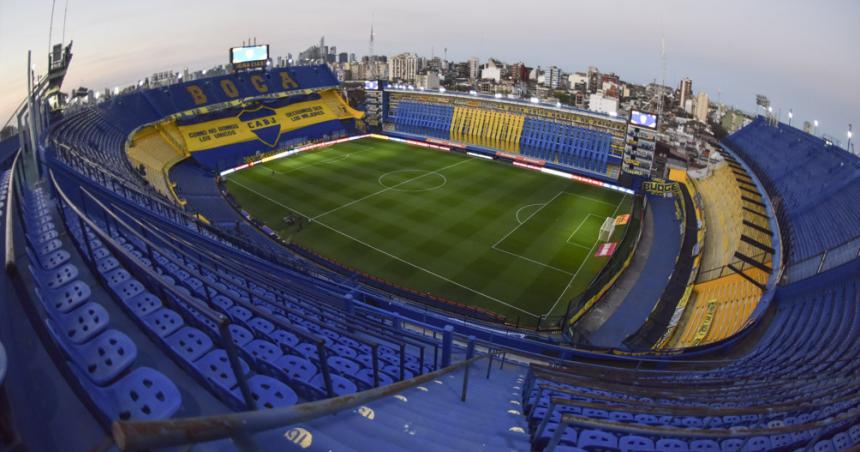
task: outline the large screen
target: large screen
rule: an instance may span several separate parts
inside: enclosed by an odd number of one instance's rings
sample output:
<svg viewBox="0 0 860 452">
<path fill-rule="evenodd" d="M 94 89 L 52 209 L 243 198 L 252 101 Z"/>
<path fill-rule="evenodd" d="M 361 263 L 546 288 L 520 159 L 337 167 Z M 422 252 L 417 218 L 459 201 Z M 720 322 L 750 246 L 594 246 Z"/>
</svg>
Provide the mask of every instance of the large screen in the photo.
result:
<svg viewBox="0 0 860 452">
<path fill-rule="evenodd" d="M 656 129 L 657 123 L 657 116 L 653 114 L 641 112 L 633 110 L 630 115 L 630 121 L 632 124 L 641 126 L 653 129 Z"/>
<path fill-rule="evenodd" d="M 364 86 L 365 90 L 379 90 L 379 81 L 377 80 L 369 80 L 364 82 Z"/>
<path fill-rule="evenodd" d="M 256 67 L 261 67 L 265 65 L 269 58 L 269 45 L 257 45 L 255 46 L 235 47 L 230 49 L 230 61 L 234 68 L 238 69 Z"/>
</svg>

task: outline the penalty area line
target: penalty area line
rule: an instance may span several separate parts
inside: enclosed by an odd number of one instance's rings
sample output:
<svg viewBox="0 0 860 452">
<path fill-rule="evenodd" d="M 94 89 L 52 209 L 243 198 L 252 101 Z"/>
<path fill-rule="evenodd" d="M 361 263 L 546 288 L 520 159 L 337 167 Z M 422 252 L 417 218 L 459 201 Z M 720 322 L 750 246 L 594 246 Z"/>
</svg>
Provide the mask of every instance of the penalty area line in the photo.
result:
<svg viewBox="0 0 860 452">
<path fill-rule="evenodd" d="M 433 276 L 454 285 L 481 296 L 487 299 L 501 304 L 535 318 L 539 318 L 540 316 L 486 294 L 445 277 L 434 272 L 367 243 L 333 227 L 318 220 L 311 218 L 312 224 L 317 224 L 336 233 L 374 250 L 389 257 Z M 233 182 L 251 192 L 272 203 L 304 216 L 310 218 L 297 210 L 292 208 L 233 179 Z"/>
<path fill-rule="evenodd" d="M 585 258 L 580 265 L 553 305 L 551 307 L 542 317 L 546 317 L 550 315 L 554 310 L 567 291 L 568 291 L 574 281 L 588 260 L 591 259 L 595 248 L 599 242 L 599 238 L 593 244 Z M 614 218 L 616 215 L 618 210 L 623 202 L 625 198 L 624 197 L 618 202 L 612 215 Z"/>
</svg>

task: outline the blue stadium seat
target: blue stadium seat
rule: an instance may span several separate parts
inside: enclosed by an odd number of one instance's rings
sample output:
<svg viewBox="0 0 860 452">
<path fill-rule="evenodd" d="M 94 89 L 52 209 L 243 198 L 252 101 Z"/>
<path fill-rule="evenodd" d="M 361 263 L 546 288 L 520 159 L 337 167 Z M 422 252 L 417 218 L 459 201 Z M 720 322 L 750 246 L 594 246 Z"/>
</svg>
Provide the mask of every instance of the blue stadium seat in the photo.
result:
<svg viewBox="0 0 860 452">
<path fill-rule="evenodd" d="M 137 357 L 137 347 L 125 334 L 113 329 L 106 330 L 88 342 L 79 345 L 67 343 L 57 334 L 48 320 L 49 331 L 55 336 L 55 340 L 62 346 L 69 357 L 92 382 L 98 385 L 104 385 L 112 381 L 130 367 Z"/>
<path fill-rule="evenodd" d="M 78 378 L 87 389 L 87 392 L 97 406 L 109 419 L 130 420 L 153 420 L 171 418 L 179 409 L 182 402 L 181 394 L 173 382 L 158 371 L 145 367 L 136 369 L 110 386 L 100 387 L 88 382 L 88 378 L 76 371 Z"/>
<path fill-rule="evenodd" d="M 577 446 L 586 449 L 594 448 L 607 449 L 618 449 L 618 440 L 616 436 L 611 433 L 598 430 L 583 430 L 579 435 Z M 658 442 L 658 448 L 660 447 Z"/>
<path fill-rule="evenodd" d="M 200 330 L 189 326 L 184 326 L 176 332 L 165 338 L 166 344 L 180 356 L 184 360 L 189 364 L 195 362 L 212 349 L 213 343 L 210 337 Z"/>
<path fill-rule="evenodd" d="M 61 313 L 67 313 L 80 306 L 88 300 L 91 294 L 91 290 L 89 286 L 82 281 L 78 280 L 58 289 L 41 291 L 37 287 L 36 292 L 43 304 L 50 310 L 54 310 Z"/>
<path fill-rule="evenodd" d="M 294 391 L 287 385 L 273 378 L 263 375 L 254 375 L 248 379 L 248 386 L 258 409 L 270 409 L 291 406 L 297 403 L 298 397 Z M 234 395 L 240 399 L 243 397 L 238 387 L 233 390 Z"/>
<path fill-rule="evenodd" d="M 75 344 L 81 344 L 88 341 L 106 329 L 109 323 L 109 316 L 107 312 L 99 303 L 89 302 L 65 314 L 59 314 L 53 318 L 56 321 L 58 333 L 66 340 Z"/>
<path fill-rule="evenodd" d="M 628 435 L 620 438 L 618 444 L 619 449 L 623 452 L 630 451 L 654 451 L 654 441 L 649 438 L 640 436 Z"/>
</svg>

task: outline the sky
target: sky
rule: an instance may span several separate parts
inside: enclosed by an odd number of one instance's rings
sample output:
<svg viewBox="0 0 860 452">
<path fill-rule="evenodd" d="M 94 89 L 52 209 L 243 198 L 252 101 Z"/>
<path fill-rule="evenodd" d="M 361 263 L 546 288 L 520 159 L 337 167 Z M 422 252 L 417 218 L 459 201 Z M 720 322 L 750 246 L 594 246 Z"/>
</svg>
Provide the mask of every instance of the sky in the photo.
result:
<svg viewBox="0 0 860 452">
<path fill-rule="evenodd" d="M 767 95 L 785 122 L 789 110 L 793 110 L 795 126 L 817 118 L 821 131 L 844 141 L 849 122 L 860 126 L 860 0 L 612 0 L 474 1 L 438 0 L 434 2 L 327 0 L 299 1 L 254 0 L 250 2 L 184 0 L 133 2 L 110 0 L 69 0 L 65 40 L 74 40 L 74 57 L 64 86 L 66 90 L 81 86 L 96 89 L 131 84 L 157 71 L 199 69 L 227 62 L 228 49 L 251 37 L 271 45 L 272 55 L 296 54 L 325 36 L 327 44 L 358 55 L 367 54 L 371 20 L 376 30 L 375 53 L 391 55 L 410 50 L 424 56 L 446 56 L 453 60 L 497 58 L 510 63 L 521 61 L 532 67 L 556 65 L 569 72 L 584 71 L 591 65 L 631 82 L 646 83 L 663 78 L 660 50 L 662 36 L 666 43 L 666 83 L 675 87 L 683 76 L 693 79 L 693 92 L 706 91 L 712 99 L 752 112 L 756 93 Z M 33 50 L 38 73 L 46 69 L 52 2 L 48 0 L 0 0 L 0 123 L 4 123 L 26 93 L 26 50 Z M 66 0 L 56 0 L 52 43 L 61 41 Z"/>
</svg>

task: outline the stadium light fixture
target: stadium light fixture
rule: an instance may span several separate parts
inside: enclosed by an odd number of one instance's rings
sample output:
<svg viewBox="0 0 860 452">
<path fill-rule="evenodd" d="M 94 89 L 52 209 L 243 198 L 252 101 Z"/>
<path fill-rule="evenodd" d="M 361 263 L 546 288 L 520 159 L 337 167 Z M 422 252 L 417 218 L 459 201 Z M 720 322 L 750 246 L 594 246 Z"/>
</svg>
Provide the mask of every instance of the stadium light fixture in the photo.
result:
<svg viewBox="0 0 860 452">
<path fill-rule="evenodd" d="M 610 113 L 609 111 L 609 116 L 613 117 L 617 117 L 618 115 L 619 114 L 615 111 L 611 111 Z"/>
<path fill-rule="evenodd" d="M 470 89 L 469 94 L 473 96 L 477 96 L 478 94 L 476 90 L 471 90 Z"/>
<path fill-rule="evenodd" d="M 504 96 L 500 93 L 495 93 L 494 97 L 497 99 L 499 99 L 503 97 Z"/>
<path fill-rule="evenodd" d="M 443 87 L 440 87 L 439 90 L 440 93 L 445 93 L 446 91 L 447 90 Z"/>
<path fill-rule="evenodd" d="M 559 101 L 560 102 L 556 102 L 556 106 L 557 108 L 561 108 L 562 106 L 561 102 Z"/>
<path fill-rule="evenodd" d="M 530 100 L 531 103 L 536 104 L 540 103 L 540 102 L 539 98 L 535 97 L 531 97 Z"/>
</svg>

